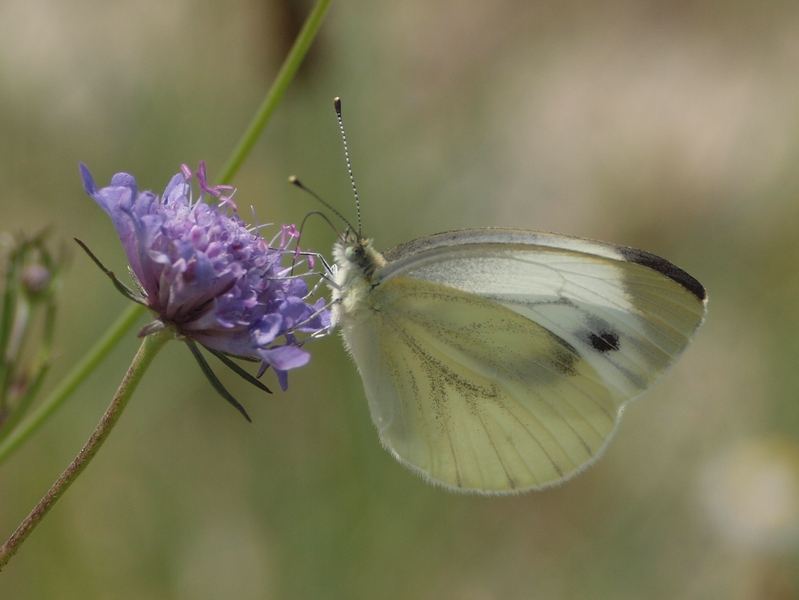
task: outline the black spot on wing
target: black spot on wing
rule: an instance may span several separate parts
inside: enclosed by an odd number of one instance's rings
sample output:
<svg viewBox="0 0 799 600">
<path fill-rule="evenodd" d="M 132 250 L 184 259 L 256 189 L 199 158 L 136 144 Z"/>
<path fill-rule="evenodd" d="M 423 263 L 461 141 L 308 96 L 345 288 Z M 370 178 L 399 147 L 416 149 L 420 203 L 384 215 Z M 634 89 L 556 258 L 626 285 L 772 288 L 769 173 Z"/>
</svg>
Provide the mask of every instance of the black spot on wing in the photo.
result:
<svg viewBox="0 0 799 600">
<path fill-rule="evenodd" d="M 589 332 L 587 338 L 588 342 L 593 348 L 601 353 L 606 354 L 612 351 L 619 351 L 619 336 L 615 331 L 604 330 L 597 333 Z"/>
<path fill-rule="evenodd" d="M 647 267 L 660 273 L 679 284 L 694 295 L 700 302 L 704 302 L 707 297 L 706 291 L 700 282 L 678 267 L 668 261 L 653 254 L 640 250 L 632 248 L 621 247 L 619 250 L 623 258 L 627 261 Z"/>
</svg>

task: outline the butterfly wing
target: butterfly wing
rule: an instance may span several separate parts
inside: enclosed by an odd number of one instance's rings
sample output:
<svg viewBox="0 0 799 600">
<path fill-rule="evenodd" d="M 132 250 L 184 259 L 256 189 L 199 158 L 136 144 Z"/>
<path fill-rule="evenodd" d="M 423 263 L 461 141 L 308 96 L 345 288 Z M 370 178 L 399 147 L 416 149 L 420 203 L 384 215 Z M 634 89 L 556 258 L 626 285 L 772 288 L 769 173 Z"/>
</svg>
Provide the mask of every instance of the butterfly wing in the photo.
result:
<svg viewBox="0 0 799 600">
<path fill-rule="evenodd" d="M 513 230 L 471 230 L 439 234 L 398 247 L 386 253 L 387 264 L 375 273 L 381 282 L 368 293 L 368 306 L 356 324 L 344 322 L 344 336 L 360 370 L 381 440 L 398 458 L 434 480 L 457 489 L 499 493 L 545 486 L 559 482 L 594 461 L 612 435 L 624 405 L 652 385 L 683 351 L 704 317 L 706 297 L 701 284 L 667 261 L 640 251 L 575 238 Z"/>
</svg>

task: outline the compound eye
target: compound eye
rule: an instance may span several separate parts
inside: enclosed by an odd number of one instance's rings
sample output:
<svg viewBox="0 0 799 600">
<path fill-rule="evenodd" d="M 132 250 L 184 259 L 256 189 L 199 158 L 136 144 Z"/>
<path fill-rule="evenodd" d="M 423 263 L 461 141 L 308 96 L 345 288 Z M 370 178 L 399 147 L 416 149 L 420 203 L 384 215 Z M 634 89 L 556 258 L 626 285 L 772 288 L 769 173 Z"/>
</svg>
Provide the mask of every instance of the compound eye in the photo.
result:
<svg viewBox="0 0 799 600">
<path fill-rule="evenodd" d="M 344 252 L 345 258 L 351 262 L 355 261 L 357 255 L 356 250 L 354 246 L 347 246 Z"/>
</svg>

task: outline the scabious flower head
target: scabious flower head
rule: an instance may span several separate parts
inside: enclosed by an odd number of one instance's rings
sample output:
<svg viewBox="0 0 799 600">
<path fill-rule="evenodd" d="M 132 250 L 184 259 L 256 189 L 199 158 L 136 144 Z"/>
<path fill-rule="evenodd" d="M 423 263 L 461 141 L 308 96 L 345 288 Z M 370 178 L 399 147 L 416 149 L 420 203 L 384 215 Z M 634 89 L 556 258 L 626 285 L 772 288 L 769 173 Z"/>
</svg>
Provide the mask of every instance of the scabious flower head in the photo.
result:
<svg viewBox="0 0 799 600">
<path fill-rule="evenodd" d="M 297 333 L 318 334 L 330 327 L 330 315 L 322 298 L 310 303 L 308 286 L 303 278 L 291 276 L 299 255 L 298 249 L 287 247 L 298 234 L 293 226 L 284 226 L 271 244 L 263 239 L 258 228 L 247 227 L 237 214 L 227 186 L 209 187 L 202 162 L 196 174 L 200 189 L 199 200 L 192 199 L 191 171 L 185 166 L 173 177 L 160 197 L 150 192 L 139 192 L 134 177 L 126 173 L 115 174 L 109 186 L 98 189 L 87 167 L 80 164 L 85 190 L 111 217 L 141 292 L 141 300 L 156 316 L 158 322 L 175 330 L 178 335 L 218 352 L 261 360 L 263 369 L 272 366 L 284 391 L 287 386 L 287 370 L 305 365 L 311 357 L 298 340 Z M 219 203 L 206 203 L 208 196 Z"/>
</svg>

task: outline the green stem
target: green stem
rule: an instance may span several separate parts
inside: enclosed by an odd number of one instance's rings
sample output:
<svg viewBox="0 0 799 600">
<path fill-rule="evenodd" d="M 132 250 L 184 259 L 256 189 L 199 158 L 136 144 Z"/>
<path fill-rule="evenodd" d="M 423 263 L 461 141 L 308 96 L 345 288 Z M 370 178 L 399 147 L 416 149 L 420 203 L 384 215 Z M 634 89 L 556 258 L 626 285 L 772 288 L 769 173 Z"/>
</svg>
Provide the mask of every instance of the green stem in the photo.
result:
<svg viewBox="0 0 799 600">
<path fill-rule="evenodd" d="M 218 179 L 219 184 L 229 184 L 252 149 L 289 86 L 316 36 L 330 4 L 330 0 L 319 0 L 306 21 L 284 62 L 273 84 L 263 102 L 238 144 Z"/>
<path fill-rule="evenodd" d="M 146 337 L 121 383 L 111 403 L 89 439 L 77 456 L 0 550 L 0 570 L 6 564 L 58 500 L 91 461 L 114 427 L 145 372 L 158 352 L 173 335 L 168 329 Z"/>
<path fill-rule="evenodd" d="M 15 449 L 32 435 L 51 414 L 57 410 L 66 399 L 75 389 L 94 369 L 99 363 L 123 337 L 135 323 L 145 310 L 143 306 L 135 304 L 127 309 L 105 334 L 73 368 L 62 381 L 59 385 L 31 415 L 17 427 L 0 430 L 0 440 L 5 432 L 6 436 L 0 443 L 0 464 L 4 461 Z"/>
</svg>

